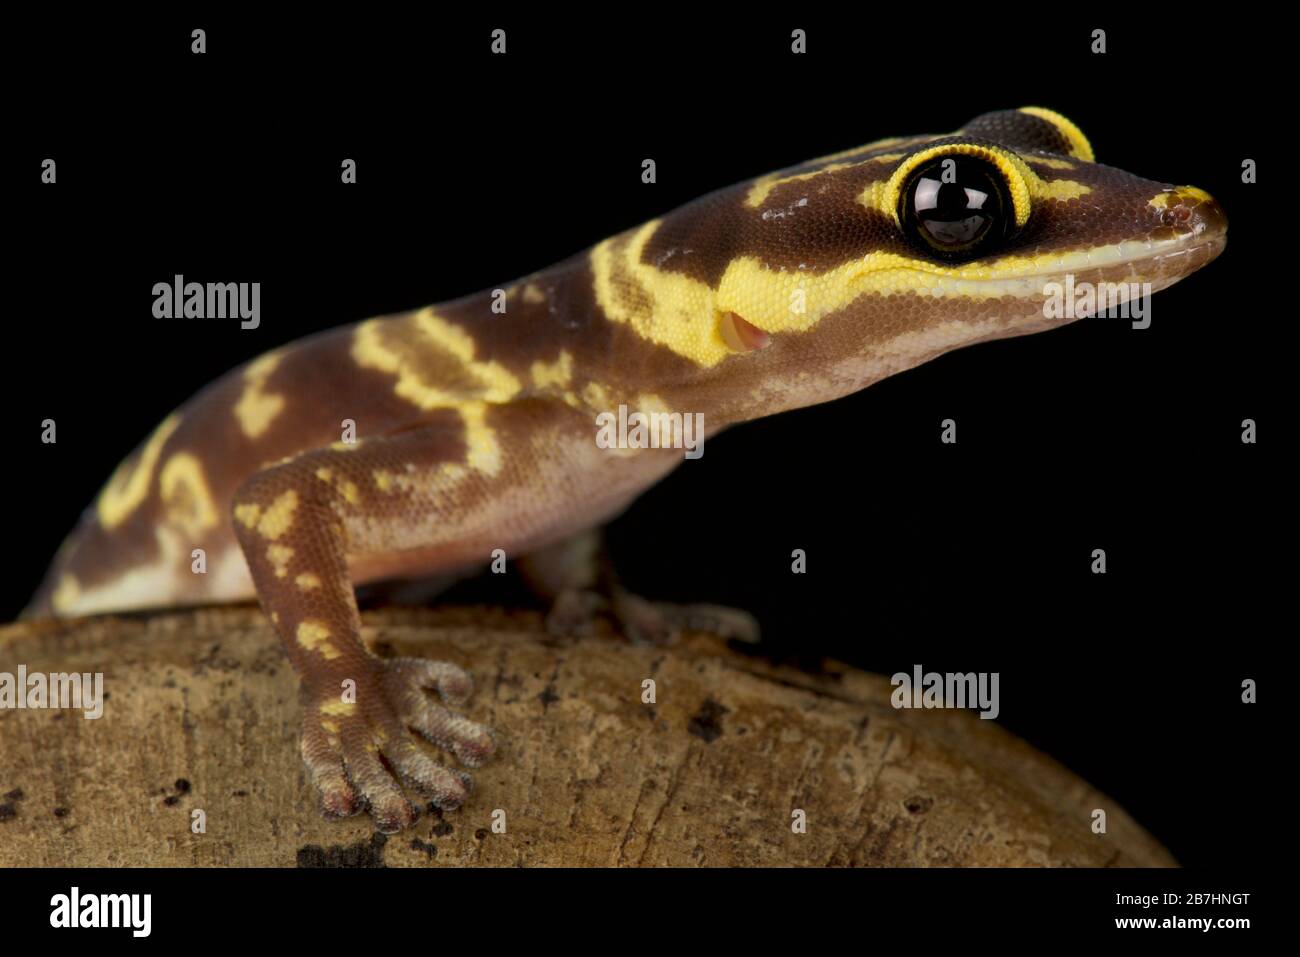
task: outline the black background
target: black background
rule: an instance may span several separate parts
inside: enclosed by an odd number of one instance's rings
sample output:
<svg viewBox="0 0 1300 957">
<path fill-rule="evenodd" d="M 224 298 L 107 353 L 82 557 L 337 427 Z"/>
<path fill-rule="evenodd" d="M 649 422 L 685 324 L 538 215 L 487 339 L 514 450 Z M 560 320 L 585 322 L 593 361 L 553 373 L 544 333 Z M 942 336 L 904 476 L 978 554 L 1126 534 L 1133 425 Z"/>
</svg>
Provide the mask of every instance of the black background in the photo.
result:
<svg viewBox="0 0 1300 957">
<path fill-rule="evenodd" d="M 740 18 L 612 6 L 599 11 L 359 22 L 349 19 L 36 23 L 10 37 L 18 60 L 6 164 L 11 299 L 0 400 L 9 417 L 3 489 L 11 520 L 1 614 L 20 610 L 60 541 L 117 463 L 172 409 L 231 366 L 309 332 L 455 297 L 526 274 L 720 186 L 887 135 L 951 131 L 983 111 L 1036 104 L 1059 110 L 1082 126 L 1101 161 L 1153 179 L 1198 185 L 1219 198 L 1230 219 L 1228 251 L 1210 267 L 1155 297 L 1150 330 L 1104 319 L 949 354 L 849 398 L 733 429 L 639 500 L 609 533 L 623 576 L 644 595 L 742 605 L 761 617 L 770 655 L 814 660 L 825 653 L 875 671 L 999 671 L 1003 723 L 1118 800 L 1189 866 L 1261 863 L 1268 856 L 1269 806 L 1280 787 L 1269 677 L 1280 672 L 1282 549 L 1284 326 L 1294 318 L 1272 306 L 1286 279 L 1272 226 L 1288 182 L 1273 142 L 1283 63 L 1267 39 L 1233 23 L 1135 24 L 1132 15 L 1004 23 L 984 12 L 897 11 L 894 23 L 868 8 L 840 17 L 750 13 Z M 153 320 L 151 286 L 178 273 L 201 280 L 262 282 L 262 325 Z M 1263 681 L 1262 705 L 1239 703 L 1244 677 Z M 358 160 L 358 186 L 339 184 L 341 158 Z M 189 54 L 191 27 L 208 29 L 208 54 Z M 508 55 L 489 54 L 489 31 L 508 29 Z M 940 420 L 957 419 L 959 444 L 939 444 Z M 58 185 L 41 186 L 39 162 L 57 158 Z M 791 28 L 809 31 L 807 55 L 789 53 Z M 1239 442 L 1245 417 L 1259 421 L 1259 445 Z M 1260 184 L 1240 183 L 1242 159 L 1259 162 Z M 58 421 L 58 445 L 40 444 L 40 421 Z M 1091 575 L 1091 549 L 1106 548 L 1109 573 Z M 791 549 L 807 550 L 808 574 L 790 574 Z M 1089 52 L 1092 28 L 1107 29 L 1108 53 Z M 658 183 L 641 183 L 641 160 L 656 159 Z"/>
</svg>

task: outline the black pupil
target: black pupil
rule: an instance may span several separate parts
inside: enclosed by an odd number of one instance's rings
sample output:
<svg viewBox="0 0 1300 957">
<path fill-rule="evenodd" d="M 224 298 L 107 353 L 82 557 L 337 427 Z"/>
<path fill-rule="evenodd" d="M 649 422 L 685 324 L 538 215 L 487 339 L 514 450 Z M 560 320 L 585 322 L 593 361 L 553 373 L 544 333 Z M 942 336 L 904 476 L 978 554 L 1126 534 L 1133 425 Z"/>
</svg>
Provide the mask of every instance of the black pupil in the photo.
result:
<svg viewBox="0 0 1300 957">
<path fill-rule="evenodd" d="M 984 161 L 969 157 L 951 156 L 937 160 L 914 173 L 905 198 L 904 220 L 914 227 L 922 240 L 939 251 L 949 253 L 968 251 L 1001 234 L 1005 227 L 1004 199 L 1005 191 L 1001 174 Z"/>
</svg>

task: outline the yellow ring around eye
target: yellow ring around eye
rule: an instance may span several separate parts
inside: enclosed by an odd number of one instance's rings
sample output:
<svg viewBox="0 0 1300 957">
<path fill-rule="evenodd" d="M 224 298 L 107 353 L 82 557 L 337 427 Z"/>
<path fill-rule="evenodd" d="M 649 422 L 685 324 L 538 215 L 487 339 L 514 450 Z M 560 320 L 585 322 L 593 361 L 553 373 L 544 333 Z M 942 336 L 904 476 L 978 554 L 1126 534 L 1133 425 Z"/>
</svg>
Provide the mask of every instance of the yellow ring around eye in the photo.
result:
<svg viewBox="0 0 1300 957">
<path fill-rule="evenodd" d="M 859 198 L 859 203 L 885 213 L 899 226 L 898 208 L 902 190 L 909 175 L 919 166 L 945 156 L 960 155 L 974 156 L 992 164 L 1002 173 L 1012 200 L 1016 228 L 1021 228 L 1028 221 L 1032 206 L 1031 200 L 1034 184 L 1038 183 L 1038 178 L 1018 156 L 1000 148 L 976 144 L 948 143 L 917 152 L 906 158 L 895 170 L 887 181 L 870 185 Z"/>
<path fill-rule="evenodd" d="M 1032 106 L 1020 108 L 1019 112 L 1034 116 L 1052 124 L 1066 139 L 1070 146 L 1069 155 L 1085 162 L 1095 162 L 1095 156 L 1090 143 L 1077 125 L 1059 113 L 1046 108 Z"/>
</svg>

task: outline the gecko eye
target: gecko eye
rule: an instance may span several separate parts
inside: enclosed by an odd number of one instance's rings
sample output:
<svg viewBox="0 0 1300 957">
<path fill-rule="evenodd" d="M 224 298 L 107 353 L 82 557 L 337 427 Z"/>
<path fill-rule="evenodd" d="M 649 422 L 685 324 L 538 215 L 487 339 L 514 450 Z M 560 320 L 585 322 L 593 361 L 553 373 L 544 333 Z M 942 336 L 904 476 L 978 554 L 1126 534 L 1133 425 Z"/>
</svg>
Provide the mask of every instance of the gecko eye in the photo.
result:
<svg viewBox="0 0 1300 957">
<path fill-rule="evenodd" d="M 900 194 L 899 220 L 906 237 L 926 251 L 944 260 L 960 262 L 976 258 L 994 248 L 1014 231 L 1015 220 L 1010 193 L 1003 173 L 984 159 L 964 155 L 949 155 L 921 165 L 909 176 Z"/>
</svg>

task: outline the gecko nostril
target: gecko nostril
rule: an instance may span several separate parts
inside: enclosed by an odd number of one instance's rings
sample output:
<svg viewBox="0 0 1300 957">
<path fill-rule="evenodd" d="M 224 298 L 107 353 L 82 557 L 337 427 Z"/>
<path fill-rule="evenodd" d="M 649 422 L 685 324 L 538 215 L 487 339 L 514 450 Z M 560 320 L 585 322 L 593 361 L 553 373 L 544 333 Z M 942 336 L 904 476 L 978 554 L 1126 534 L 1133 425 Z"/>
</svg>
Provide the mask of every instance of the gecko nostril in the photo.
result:
<svg viewBox="0 0 1300 957">
<path fill-rule="evenodd" d="M 1168 203 L 1161 213 L 1161 223 L 1179 231 L 1199 235 L 1205 234 L 1218 235 L 1226 232 L 1227 220 L 1222 208 L 1211 195 L 1196 187 L 1180 186 L 1170 191 Z"/>
</svg>

